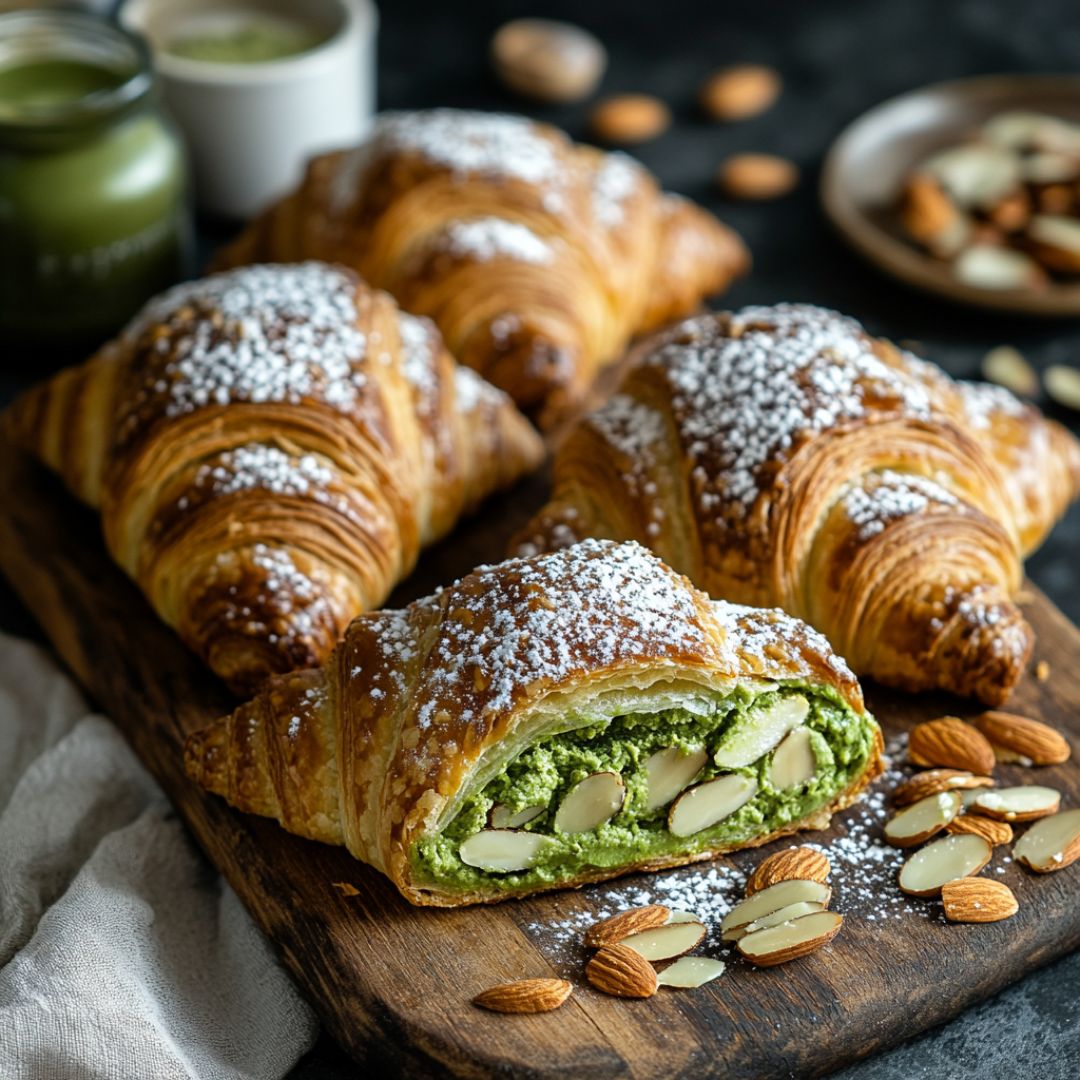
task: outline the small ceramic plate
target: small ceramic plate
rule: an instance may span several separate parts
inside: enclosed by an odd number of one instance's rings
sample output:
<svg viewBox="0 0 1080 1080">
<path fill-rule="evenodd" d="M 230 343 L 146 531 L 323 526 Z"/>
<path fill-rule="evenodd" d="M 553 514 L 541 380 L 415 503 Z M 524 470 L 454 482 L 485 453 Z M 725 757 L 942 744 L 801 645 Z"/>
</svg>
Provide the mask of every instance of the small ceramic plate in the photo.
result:
<svg viewBox="0 0 1080 1080">
<path fill-rule="evenodd" d="M 864 113 L 839 136 L 827 155 L 822 176 L 821 199 L 828 218 L 853 247 L 884 270 L 907 283 L 954 300 L 1001 310 L 1035 315 L 1080 316 L 1080 285 L 1056 282 L 1041 290 L 990 290 L 964 284 L 955 277 L 948 264 L 933 258 L 907 240 L 901 229 L 896 205 L 902 185 L 912 167 L 935 151 L 954 144 L 996 114 L 1008 110 L 1040 111 L 1080 123 L 1080 76 L 997 75 L 952 81 L 919 89 L 890 100 Z"/>
</svg>

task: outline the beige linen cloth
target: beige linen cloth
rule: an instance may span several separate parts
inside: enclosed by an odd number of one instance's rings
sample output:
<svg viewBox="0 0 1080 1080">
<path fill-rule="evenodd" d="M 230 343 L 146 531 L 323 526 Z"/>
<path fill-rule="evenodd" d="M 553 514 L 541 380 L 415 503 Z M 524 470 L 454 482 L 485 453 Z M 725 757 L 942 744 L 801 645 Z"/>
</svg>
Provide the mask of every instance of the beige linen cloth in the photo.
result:
<svg viewBox="0 0 1080 1080">
<path fill-rule="evenodd" d="M 283 1076 L 316 1038 L 317 1023 L 239 901 L 195 847 L 158 787 L 108 720 L 91 713 L 70 680 L 46 652 L 24 641 L 0 634 L 0 1076 L 5 1080 L 269 1080 Z"/>
</svg>

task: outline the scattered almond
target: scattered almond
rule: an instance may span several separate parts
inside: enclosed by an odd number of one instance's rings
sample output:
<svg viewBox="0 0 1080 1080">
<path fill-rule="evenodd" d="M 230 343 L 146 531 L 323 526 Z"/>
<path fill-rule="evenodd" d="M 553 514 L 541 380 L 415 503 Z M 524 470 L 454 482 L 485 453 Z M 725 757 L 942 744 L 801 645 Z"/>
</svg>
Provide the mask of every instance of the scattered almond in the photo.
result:
<svg viewBox="0 0 1080 1080">
<path fill-rule="evenodd" d="M 991 290 L 1034 289 L 1044 288 L 1048 283 L 1047 275 L 1037 262 L 1022 252 L 1001 246 L 998 242 L 973 244 L 962 251 L 952 264 L 953 273 L 962 283 L 975 288 Z"/>
<path fill-rule="evenodd" d="M 619 943 L 637 952 L 650 962 L 655 962 L 670 959 L 688 952 L 699 944 L 705 936 L 706 928 L 701 922 L 680 921 L 638 932 L 622 939 Z"/>
<path fill-rule="evenodd" d="M 946 883 L 942 888 L 941 893 L 945 916 L 951 922 L 978 923 L 996 922 L 1010 917 L 1018 911 L 1018 903 L 1011 889 L 1002 882 L 980 877 L 963 877 Z"/>
<path fill-rule="evenodd" d="M 604 142 L 628 144 L 644 142 L 660 135 L 670 126 L 671 118 L 670 110 L 662 101 L 649 95 L 639 94 L 625 94 L 608 98 L 601 102 L 593 109 L 590 120 L 592 130 L 595 136 Z"/>
<path fill-rule="evenodd" d="M 719 71 L 706 80 L 700 91 L 699 98 L 702 107 L 708 116 L 718 121 L 730 121 L 746 119 L 759 114 L 773 105 L 781 92 L 781 78 L 774 69 L 765 66 L 748 64 L 735 66 Z"/>
<path fill-rule="evenodd" d="M 1026 397 L 1036 397 L 1039 391 L 1039 381 L 1038 374 L 1017 349 L 1008 345 L 1001 345 L 987 352 L 983 358 L 981 367 L 983 376 L 987 380 L 1003 387 L 1018 395 Z"/>
<path fill-rule="evenodd" d="M 994 847 L 1010 843 L 1013 838 L 1013 830 L 1009 824 L 979 815 L 971 815 L 965 814 L 955 818 L 947 826 L 946 831 L 953 834 L 964 833 L 969 833 L 981 836 L 985 839 Z"/>
<path fill-rule="evenodd" d="M 952 257 L 968 241 L 971 229 L 970 221 L 958 208 L 941 186 L 932 177 L 918 173 L 911 177 L 906 187 L 901 213 L 902 224 L 911 237 L 940 257 Z"/>
<path fill-rule="evenodd" d="M 1037 681 L 1044 682 L 1048 680 L 1051 672 L 1049 663 L 1045 659 L 1037 661 L 1034 671 L 1035 677 Z"/>
<path fill-rule="evenodd" d="M 1080 273 L 1080 221 L 1067 215 L 1037 214 L 1031 220 L 1026 233 L 1032 253 L 1045 267 L 1067 274 Z"/>
<path fill-rule="evenodd" d="M 893 800 L 896 805 L 901 806 L 916 802 L 930 795 L 947 790 L 992 787 L 994 783 L 993 777 L 976 775 L 970 772 L 955 769 L 939 768 L 917 773 L 899 784 L 893 792 Z"/>
<path fill-rule="evenodd" d="M 596 88 L 607 64 L 606 51 L 598 39 L 583 28 L 566 22 L 535 18 L 520 18 L 503 25 L 492 38 L 491 51 L 493 65 L 502 82 L 513 90 L 541 101 L 561 103 L 583 100 Z"/>
<path fill-rule="evenodd" d="M 553 1010 L 561 1006 L 571 994 L 572 986 L 569 981 L 552 978 L 536 978 L 516 981 L 492 987 L 473 998 L 473 1004 L 488 1010 L 503 1013 L 539 1013 Z"/>
<path fill-rule="evenodd" d="M 972 834 L 955 834 L 936 840 L 912 855 L 903 865 L 899 874 L 899 885 L 902 891 L 910 895 L 924 897 L 937 895 L 944 884 L 957 878 L 975 875 L 990 861 L 992 850 L 990 843 L 982 837 Z"/>
<path fill-rule="evenodd" d="M 1034 765 L 1054 765 L 1063 763 L 1070 757 L 1071 751 L 1069 744 L 1060 732 L 1039 721 L 1007 712 L 992 710 L 975 717 L 972 723 L 995 746 L 1001 746 L 1031 760 Z"/>
<path fill-rule="evenodd" d="M 843 922 L 843 916 L 836 912 L 820 911 L 797 919 L 751 933 L 740 939 L 736 945 L 740 953 L 757 966 L 774 966 L 807 955 L 828 943 L 839 931 Z"/>
<path fill-rule="evenodd" d="M 1057 813 L 1060 806 L 1060 792 L 1052 788 L 1035 785 L 1027 785 L 982 792 L 973 801 L 970 808 L 972 812 L 996 819 L 1012 822 L 1031 821 Z"/>
<path fill-rule="evenodd" d="M 910 732 L 908 750 L 910 759 L 915 765 L 948 767 L 983 775 L 991 774 L 995 763 L 993 750 L 989 742 L 977 729 L 955 717 L 945 717 L 917 724 Z"/>
<path fill-rule="evenodd" d="M 1080 809 L 1072 809 L 1041 820 L 1027 830 L 1013 848 L 1013 855 L 1016 860 L 1038 873 L 1046 873 L 1065 868 L 1080 858 Z"/>
<path fill-rule="evenodd" d="M 814 902 L 826 907 L 831 896 L 831 888 L 820 881 L 797 879 L 781 880 L 758 891 L 731 909 L 721 922 L 721 935 L 724 940 L 736 940 L 741 929 L 781 909 L 800 902 Z"/>
<path fill-rule="evenodd" d="M 654 995 L 658 985 L 656 972 L 650 963 L 632 949 L 620 944 L 613 944 L 602 947 L 587 964 L 585 970 L 588 981 L 597 989 L 612 996 L 632 998 L 645 998 Z"/>
<path fill-rule="evenodd" d="M 695 989 L 718 977 L 724 973 L 726 966 L 723 961 L 701 956 L 687 956 L 679 959 L 658 974 L 658 985 L 674 988 Z"/>
<path fill-rule="evenodd" d="M 1064 365 L 1052 365 L 1043 372 L 1043 383 L 1049 397 L 1058 404 L 1069 409 L 1080 411 L 1080 371 Z"/>
<path fill-rule="evenodd" d="M 944 829 L 960 812 L 962 804 L 960 794 L 956 791 L 940 791 L 905 807 L 886 823 L 884 830 L 885 841 L 893 846 L 904 848 L 918 845 Z"/>
<path fill-rule="evenodd" d="M 758 864 L 747 881 L 745 890 L 748 897 L 767 887 L 786 880 L 809 880 L 823 883 L 828 879 L 831 869 L 829 861 L 824 853 L 808 847 L 801 846 L 774 853 Z"/>
<path fill-rule="evenodd" d="M 591 926 L 585 934 L 584 943 L 586 947 L 595 948 L 619 942 L 633 934 L 667 924 L 672 914 L 671 910 L 664 905 L 652 904 L 627 910 L 609 917 Z"/>
<path fill-rule="evenodd" d="M 798 167 L 789 160 L 778 156 L 760 153 L 743 153 L 728 158 L 720 166 L 717 173 L 717 182 L 725 193 L 734 198 L 750 200 L 768 200 L 781 197 L 795 188 L 799 179 Z"/>
</svg>

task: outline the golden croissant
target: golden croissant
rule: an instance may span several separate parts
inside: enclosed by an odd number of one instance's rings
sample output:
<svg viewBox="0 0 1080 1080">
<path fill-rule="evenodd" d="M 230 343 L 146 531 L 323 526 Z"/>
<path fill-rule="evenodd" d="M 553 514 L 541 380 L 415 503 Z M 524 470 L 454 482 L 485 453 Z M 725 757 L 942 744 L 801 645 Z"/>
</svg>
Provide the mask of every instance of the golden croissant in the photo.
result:
<svg viewBox="0 0 1080 1080">
<path fill-rule="evenodd" d="M 546 427 L 581 402 L 601 367 L 619 358 L 631 336 L 696 310 L 705 296 L 719 292 L 747 268 L 747 254 L 737 236 L 705 211 L 678 197 L 662 193 L 649 173 L 628 156 L 574 144 L 557 129 L 516 116 L 440 109 L 381 116 L 369 142 L 357 149 L 314 158 L 299 189 L 259 216 L 219 257 L 217 266 L 316 258 L 349 265 L 375 286 L 389 290 L 406 310 L 435 319 L 452 354 L 506 392 Z"/>
<path fill-rule="evenodd" d="M 480 499 L 540 463 L 540 438 L 507 397 L 452 360 L 429 322 L 401 313 L 387 295 L 368 288 L 350 271 L 317 263 L 289 266 L 255 266 L 178 286 L 150 303 L 119 337 L 84 365 L 63 372 L 26 394 L 5 418 L 10 434 L 62 475 L 70 490 L 100 511 L 108 551 L 145 593 L 157 612 L 235 689 L 251 688 L 270 673 L 318 663 L 328 655 L 352 616 L 381 602 L 415 563 L 420 548 L 446 533 Z"/>
<path fill-rule="evenodd" d="M 448 906 L 499 899 L 702 860 L 808 827 L 825 827 L 832 812 L 851 803 L 881 768 L 881 736 L 852 674 L 819 634 L 786 615 L 714 602 L 636 543 L 589 541 L 557 553 L 485 567 L 406 609 L 358 616 L 333 656 L 320 668 L 274 677 L 253 701 L 187 739 L 184 762 L 190 776 L 240 809 L 276 818 L 293 833 L 340 846 L 385 874 L 411 903 Z"/>
<path fill-rule="evenodd" d="M 753 605 L 776 605 L 821 630 L 857 673 L 906 690 L 943 689 L 998 705 L 1019 680 L 1033 645 L 1032 631 L 1013 599 L 1022 579 L 1022 557 L 1037 546 L 1080 489 L 1080 445 L 1066 430 L 996 386 L 956 383 L 935 367 L 870 336 L 853 320 L 811 306 L 781 305 L 691 319 L 661 335 L 607 403 L 574 426 L 556 453 L 552 499 L 517 540 L 518 552 L 548 551 L 588 536 L 640 540 L 713 596 Z"/>
</svg>

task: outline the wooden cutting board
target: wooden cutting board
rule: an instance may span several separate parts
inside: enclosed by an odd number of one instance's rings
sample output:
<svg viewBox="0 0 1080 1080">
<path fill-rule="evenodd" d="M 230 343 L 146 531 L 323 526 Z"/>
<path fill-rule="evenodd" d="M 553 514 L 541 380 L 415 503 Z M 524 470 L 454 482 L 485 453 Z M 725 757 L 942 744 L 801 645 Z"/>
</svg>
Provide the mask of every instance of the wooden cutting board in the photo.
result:
<svg viewBox="0 0 1080 1080">
<path fill-rule="evenodd" d="M 905 900 L 893 886 L 896 855 L 876 861 L 855 855 L 880 835 L 883 799 L 873 797 L 807 839 L 833 849 L 835 907 L 846 914 L 845 926 L 830 948 L 777 969 L 755 970 L 728 956 L 711 931 L 703 951 L 730 960 L 724 977 L 699 991 L 663 991 L 645 1002 L 605 998 L 584 984 L 579 930 L 600 914 L 655 896 L 715 913 L 724 897 L 738 897 L 741 878 L 771 847 L 662 875 L 640 875 L 603 885 L 490 907 L 446 911 L 412 908 L 378 875 L 339 850 L 292 837 L 267 820 L 240 815 L 186 780 L 180 748 L 184 735 L 231 708 L 225 691 L 162 623 L 103 550 L 95 517 L 66 496 L 52 477 L 9 447 L 0 445 L 0 565 L 71 670 L 127 737 L 268 936 L 333 1035 L 365 1065 L 416 1075 L 527 1076 L 741 1077 L 824 1073 L 941 1022 L 1035 968 L 1080 946 L 1079 866 L 1038 878 L 1005 861 L 1009 850 L 999 847 L 987 873 L 1014 888 L 1021 912 L 1006 922 L 982 926 L 948 925 L 937 902 Z M 1052 666 L 1048 681 L 1025 680 L 1013 707 L 1064 728 L 1080 750 L 1080 632 L 1034 589 L 1025 608 L 1040 637 L 1036 655 Z M 535 481 L 486 509 L 423 559 L 423 567 L 394 597 L 402 602 L 501 554 L 507 538 L 543 497 L 543 479 Z M 574 995 L 560 1011 L 538 1016 L 500 1016 L 470 1006 L 472 995 L 501 980 L 561 974 L 575 981 Z M 919 720 L 970 707 L 944 698 L 910 698 L 871 688 L 869 699 L 890 740 Z M 1073 761 L 1055 769 L 998 768 L 1002 783 L 1045 782 L 1062 790 L 1066 804 L 1080 805 L 1080 765 Z M 333 883 L 349 883 L 356 893 L 348 896 Z"/>
</svg>

